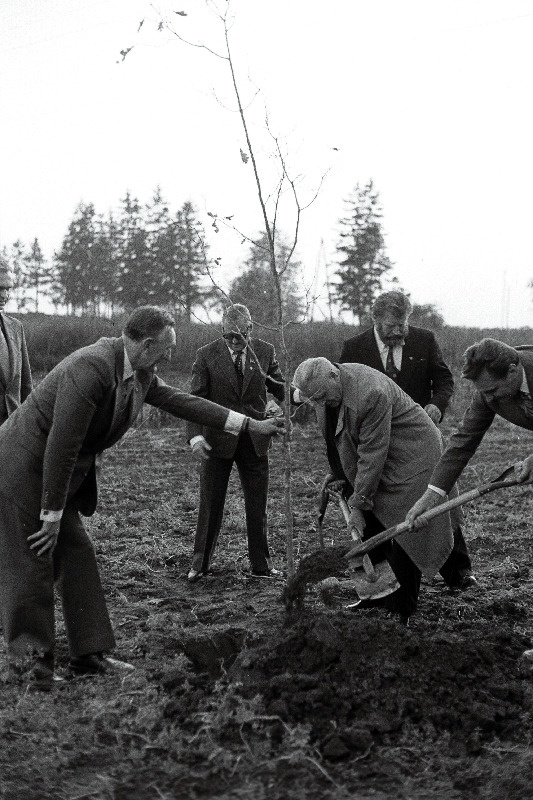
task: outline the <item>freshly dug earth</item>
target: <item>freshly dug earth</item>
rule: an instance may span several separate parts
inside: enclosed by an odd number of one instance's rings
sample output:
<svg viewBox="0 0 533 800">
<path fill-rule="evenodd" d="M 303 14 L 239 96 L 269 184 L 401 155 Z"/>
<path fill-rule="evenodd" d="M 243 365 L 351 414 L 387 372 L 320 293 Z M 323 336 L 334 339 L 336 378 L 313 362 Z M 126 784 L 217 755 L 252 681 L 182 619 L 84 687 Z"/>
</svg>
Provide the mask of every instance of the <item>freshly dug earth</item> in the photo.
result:
<svg viewBox="0 0 533 800">
<path fill-rule="evenodd" d="M 530 738 L 533 727 L 533 665 L 521 656 L 533 644 L 531 487 L 502 490 L 467 506 L 466 532 L 480 586 L 462 593 L 448 591 L 439 577 L 423 582 L 418 610 L 407 629 L 380 609 L 352 611 L 345 608 L 356 596 L 342 585 L 325 599 L 311 581 L 299 606 L 288 612 L 281 598 L 285 581 L 248 578 L 242 499 L 237 479 L 232 477 L 224 527 L 212 575 L 193 585 L 187 583 L 197 507 L 197 475 L 180 428 L 149 429 L 145 424 L 105 456 L 98 513 L 88 522 L 95 544 L 118 640 L 117 654 L 135 663 L 135 673 L 71 681 L 45 695 L 3 682 L 0 718 L 0 798 L 7 800 L 82 799 L 151 800 L 157 798 L 321 798 L 498 799 L 515 800 L 531 796 L 533 769 Z M 317 549 L 316 516 L 318 490 L 326 469 L 323 444 L 313 425 L 294 430 L 293 467 L 294 548 L 297 562 Z M 530 453 L 531 436 L 499 421 L 464 474 L 462 491 L 495 477 L 506 465 Z M 275 566 L 285 570 L 282 449 L 278 442 L 272 448 L 269 535 Z M 328 509 L 324 531 L 328 547 L 348 544 L 341 513 L 333 505 Z M 58 625 L 59 673 L 68 661 L 62 625 Z"/>
</svg>

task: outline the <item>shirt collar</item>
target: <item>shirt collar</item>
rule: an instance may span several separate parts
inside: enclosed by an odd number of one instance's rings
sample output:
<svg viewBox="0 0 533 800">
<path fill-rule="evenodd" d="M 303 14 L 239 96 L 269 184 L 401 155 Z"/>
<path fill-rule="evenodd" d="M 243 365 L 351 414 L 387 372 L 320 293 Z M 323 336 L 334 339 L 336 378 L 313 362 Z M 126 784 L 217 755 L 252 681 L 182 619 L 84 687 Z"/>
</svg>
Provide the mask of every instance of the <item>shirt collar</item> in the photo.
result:
<svg viewBox="0 0 533 800">
<path fill-rule="evenodd" d="M 125 348 L 124 351 L 124 362 L 123 375 L 122 377 L 124 382 L 133 376 L 134 371 L 127 353 Z"/>
</svg>

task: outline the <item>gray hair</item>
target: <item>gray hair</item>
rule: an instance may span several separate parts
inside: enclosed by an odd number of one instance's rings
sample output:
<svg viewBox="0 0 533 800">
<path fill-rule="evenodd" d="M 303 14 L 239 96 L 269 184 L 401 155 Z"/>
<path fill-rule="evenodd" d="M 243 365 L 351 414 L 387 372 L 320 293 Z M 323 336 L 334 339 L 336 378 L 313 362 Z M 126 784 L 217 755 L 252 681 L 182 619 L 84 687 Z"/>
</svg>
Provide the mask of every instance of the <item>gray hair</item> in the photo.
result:
<svg viewBox="0 0 533 800">
<path fill-rule="evenodd" d="M 224 309 L 222 321 L 223 326 L 231 326 L 235 325 L 239 328 L 251 324 L 251 315 L 249 310 L 244 304 L 232 304 Z"/>
<path fill-rule="evenodd" d="M 337 369 L 332 362 L 323 357 L 315 357 L 306 359 L 296 368 L 292 382 L 306 397 L 310 398 L 324 390 L 324 386 L 327 380 L 336 377 L 337 373 Z"/>
<path fill-rule="evenodd" d="M 388 311 L 395 316 L 403 318 L 409 316 L 412 311 L 412 306 L 408 297 L 400 291 L 392 290 L 381 294 L 376 299 L 372 307 L 372 317 L 379 319 L 383 317 Z"/>
</svg>

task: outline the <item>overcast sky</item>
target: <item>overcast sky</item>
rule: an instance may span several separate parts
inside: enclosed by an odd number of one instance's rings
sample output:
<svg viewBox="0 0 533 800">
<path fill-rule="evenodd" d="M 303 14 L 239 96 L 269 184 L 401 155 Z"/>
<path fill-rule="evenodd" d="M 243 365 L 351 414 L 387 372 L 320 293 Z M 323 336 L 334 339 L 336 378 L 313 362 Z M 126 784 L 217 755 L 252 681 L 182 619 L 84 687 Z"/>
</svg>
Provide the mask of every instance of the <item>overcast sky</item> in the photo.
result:
<svg viewBox="0 0 533 800">
<path fill-rule="evenodd" d="M 275 187 L 274 140 L 265 130 L 265 111 L 298 186 L 300 203 L 307 204 L 326 175 L 316 200 L 302 216 L 298 251 L 309 285 L 319 264 L 318 293 L 327 261 L 334 265 L 338 218 L 344 215 L 344 200 L 356 184 L 373 179 L 382 201 L 387 245 L 397 278 L 415 302 L 436 304 L 449 325 L 533 327 L 533 259 L 531 243 L 533 168 L 533 0 L 233 0 L 232 51 L 266 190 Z M 38 237 L 47 257 L 59 247 L 78 202 L 92 202 L 103 214 L 116 206 L 127 190 L 146 203 L 158 184 L 173 210 L 192 199 L 206 224 L 213 257 L 221 256 L 220 283 L 230 279 L 247 248 L 238 234 L 210 229 L 208 211 L 231 217 L 240 232 L 251 237 L 262 226 L 251 166 L 239 157 L 246 146 L 231 92 L 227 63 L 209 52 L 183 44 L 166 30 L 157 32 L 158 11 L 169 13 L 177 32 L 222 53 L 222 30 L 201 0 L 149 3 L 144 0 L 0 0 L 0 105 L 1 111 L 0 246 Z M 290 234 L 295 220 L 286 203 L 279 223 Z M 123 60 L 119 51 L 133 47 Z"/>
</svg>

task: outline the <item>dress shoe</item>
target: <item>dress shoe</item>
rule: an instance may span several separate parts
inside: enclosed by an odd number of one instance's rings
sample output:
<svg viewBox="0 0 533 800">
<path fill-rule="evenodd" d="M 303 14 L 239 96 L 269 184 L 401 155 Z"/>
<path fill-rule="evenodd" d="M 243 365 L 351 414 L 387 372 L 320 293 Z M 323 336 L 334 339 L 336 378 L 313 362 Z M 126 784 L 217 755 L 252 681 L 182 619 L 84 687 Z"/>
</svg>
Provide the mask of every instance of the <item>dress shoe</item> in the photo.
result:
<svg viewBox="0 0 533 800">
<path fill-rule="evenodd" d="M 254 578 L 265 578 L 269 579 L 282 578 L 283 574 L 281 571 L 274 568 L 270 568 L 265 570 L 252 570 L 250 574 Z"/>
<path fill-rule="evenodd" d="M 15 663 L 11 663 L 9 667 L 9 675 L 10 679 L 24 686 L 30 691 L 51 691 L 54 686 L 64 682 L 64 678 L 56 675 L 54 671 L 54 659 L 46 656 L 42 657 L 36 657 L 30 665 L 23 665 Z"/>
<path fill-rule="evenodd" d="M 199 581 L 203 576 L 204 578 L 204 572 L 200 570 L 201 571 L 195 570 L 190 570 L 187 576 L 187 579 L 189 583 L 195 583 Z"/>
<path fill-rule="evenodd" d="M 479 584 L 476 577 L 471 573 L 466 575 L 462 578 L 458 587 L 457 587 L 460 591 L 464 591 L 473 588 L 479 588 Z"/>
<path fill-rule="evenodd" d="M 72 675 L 87 675 L 106 674 L 120 672 L 129 672 L 134 670 L 134 666 L 128 663 L 108 656 L 105 656 L 100 652 L 93 653 L 71 658 L 70 663 L 70 671 Z"/>
</svg>

